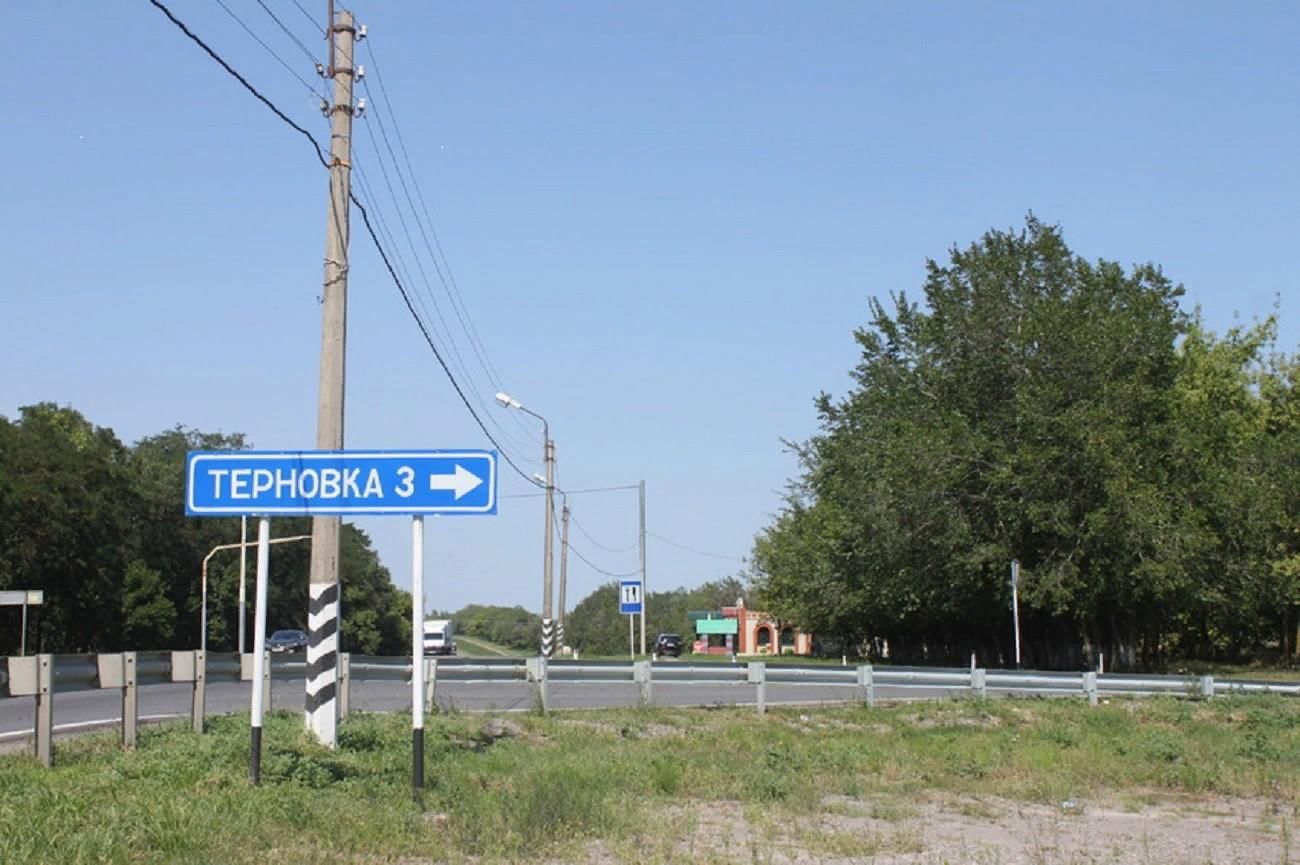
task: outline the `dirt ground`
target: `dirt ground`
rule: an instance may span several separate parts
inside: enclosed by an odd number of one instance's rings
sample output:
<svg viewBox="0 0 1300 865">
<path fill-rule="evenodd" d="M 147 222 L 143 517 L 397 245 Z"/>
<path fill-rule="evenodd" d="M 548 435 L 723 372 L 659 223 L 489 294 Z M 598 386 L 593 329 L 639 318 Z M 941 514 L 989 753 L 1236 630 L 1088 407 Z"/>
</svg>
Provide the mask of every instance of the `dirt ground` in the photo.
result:
<svg viewBox="0 0 1300 865">
<path fill-rule="evenodd" d="M 805 863 L 891 865 L 1263 865 L 1292 863 L 1294 809 L 1268 801 L 1201 797 L 1158 804 L 1063 802 L 1053 806 L 997 800 L 952 799 L 911 804 L 879 803 L 846 798 L 827 799 L 819 816 L 783 819 L 753 806 L 721 802 L 668 816 L 667 825 L 680 829 L 670 849 L 614 850 L 595 844 L 589 863 L 656 861 L 737 861 L 791 865 Z"/>
</svg>

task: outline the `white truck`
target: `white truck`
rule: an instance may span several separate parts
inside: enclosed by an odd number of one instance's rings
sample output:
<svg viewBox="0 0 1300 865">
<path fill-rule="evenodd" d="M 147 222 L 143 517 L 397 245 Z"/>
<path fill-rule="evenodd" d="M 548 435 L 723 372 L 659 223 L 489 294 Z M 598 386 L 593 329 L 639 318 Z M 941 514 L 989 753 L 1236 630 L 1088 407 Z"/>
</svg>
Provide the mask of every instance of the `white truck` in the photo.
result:
<svg viewBox="0 0 1300 865">
<path fill-rule="evenodd" d="M 456 647 L 453 640 L 454 624 L 451 620 L 441 619 L 426 619 L 423 624 L 423 654 L 428 655 L 455 655 Z"/>
</svg>

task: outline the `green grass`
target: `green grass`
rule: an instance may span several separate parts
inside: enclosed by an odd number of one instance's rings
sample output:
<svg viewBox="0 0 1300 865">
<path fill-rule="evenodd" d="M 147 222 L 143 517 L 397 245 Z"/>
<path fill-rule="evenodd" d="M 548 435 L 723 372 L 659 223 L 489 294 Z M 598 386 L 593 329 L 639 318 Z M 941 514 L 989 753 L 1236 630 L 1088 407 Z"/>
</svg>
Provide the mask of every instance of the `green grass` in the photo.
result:
<svg viewBox="0 0 1300 865">
<path fill-rule="evenodd" d="M 310 863 L 576 861 L 596 842 L 619 861 L 682 862 L 704 813 L 730 807 L 790 843 L 811 844 L 799 821 L 824 811 L 853 810 L 887 821 L 904 821 L 919 796 L 953 795 L 1054 803 L 1066 799 L 1194 798 L 1200 795 L 1265 797 L 1294 814 L 1300 783 L 1300 702 L 1244 697 L 1201 702 L 1171 700 L 1119 701 L 1091 709 L 1079 701 L 1015 700 L 909 704 L 874 709 L 770 710 L 765 718 L 741 709 L 619 710 L 511 716 L 515 734 L 495 741 L 483 734 L 483 715 L 434 714 L 426 730 L 427 788 L 417 803 L 409 790 L 409 716 L 355 715 L 340 727 L 339 748 L 331 752 L 307 740 L 298 714 L 276 713 L 267 719 L 262 786 L 247 785 L 247 716 L 215 718 L 203 737 L 178 726 L 145 729 L 136 752 L 119 753 L 109 733 L 58 744 L 55 769 L 45 770 L 28 757 L 0 757 L 0 863 Z M 917 843 L 902 827 L 867 841 L 829 834 L 814 852 L 833 857 L 912 848 Z"/>
</svg>

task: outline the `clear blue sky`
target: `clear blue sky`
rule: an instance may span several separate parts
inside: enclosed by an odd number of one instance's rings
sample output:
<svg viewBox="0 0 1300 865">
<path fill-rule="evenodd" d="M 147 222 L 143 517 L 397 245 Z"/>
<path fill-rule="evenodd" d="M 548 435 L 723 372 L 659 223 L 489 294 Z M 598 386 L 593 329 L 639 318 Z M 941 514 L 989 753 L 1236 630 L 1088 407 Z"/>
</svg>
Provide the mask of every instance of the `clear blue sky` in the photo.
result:
<svg viewBox="0 0 1300 865">
<path fill-rule="evenodd" d="M 377 98 L 376 58 L 443 247 L 493 365 L 512 394 L 549 418 L 558 447 L 561 485 L 574 488 L 648 481 L 650 530 L 689 546 L 739 559 L 780 504 L 780 489 L 796 467 L 779 442 L 812 434 L 817 391 L 843 392 L 869 296 L 919 287 L 925 260 L 1034 213 L 1063 226 L 1068 242 L 1084 256 L 1161 263 L 1216 329 L 1269 313 L 1279 295 L 1284 349 L 1300 341 L 1296 259 L 1300 224 L 1300 10 L 1293 3 L 403 3 L 363 0 L 354 5 L 377 57 L 359 51 Z M 72 405 L 128 442 L 175 425 L 247 433 L 259 448 L 310 448 L 314 441 L 326 176 L 303 140 L 264 109 L 146 2 L 76 2 L 9 4 L 12 93 L 5 113 L 0 415 L 41 399 Z M 347 440 L 350 447 L 486 447 L 436 365 L 355 219 L 350 297 Z M 427 550 L 431 607 L 481 602 L 540 606 L 541 500 L 503 499 L 500 517 L 433 520 Z M 297 121 L 324 139 L 325 121 L 304 89 L 213 2 L 174 0 L 174 10 Z M 576 497 L 575 514 L 602 545 L 624 547 L 636 540 L 636 493 Z M 742 563 L 693 555 L 650 539 L 649 588 L 692 585 L 737 571 Z M 406 520 L 362 520 L 399 585 L 410 585 Z M 475 389 L 513 436 L 512 452 L 537 460 L 541 447 L 503 414 L 444 300 Z M 302 74 L 313 76 L 305 57 L 252 0 L 225 2 Z M 393 117 L 376 101 L 356 129 L 357 155 L 392 223 L 394 213 L 365 124 Z M 575 531 L 575 546 L 609 571 L 634 570 L 637 553 L 605 553 Z M 324 43 L 289 0 L 266 0 L 313 51 Z M 605 580 L 576 560 L 571 566 L 571 603 Z M 524 492 L 524 482 L 505 475 L 502 494 Z M 323 20 L 325 0 L 301 0 Z"/>
</svg>

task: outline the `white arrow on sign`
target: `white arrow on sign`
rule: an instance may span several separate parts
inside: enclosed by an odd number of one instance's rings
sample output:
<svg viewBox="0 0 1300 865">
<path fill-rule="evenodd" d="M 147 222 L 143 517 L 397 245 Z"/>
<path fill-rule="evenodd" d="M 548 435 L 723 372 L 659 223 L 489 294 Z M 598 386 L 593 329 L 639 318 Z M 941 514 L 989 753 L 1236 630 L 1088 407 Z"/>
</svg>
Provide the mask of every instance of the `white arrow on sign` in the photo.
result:
<svg viewBox="0 0 1300 865">
<path fill-rule="evenodd" d="M 457 464 L 452 474 L 433 474 L 429 475 L 430 490 L 434 491 L 443 490 L 450 490 L 454 492 L 454 497 L 457 501 L 466 494 L 474 490 L 483 483 L 483 479 Z"/>
</svg>

